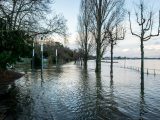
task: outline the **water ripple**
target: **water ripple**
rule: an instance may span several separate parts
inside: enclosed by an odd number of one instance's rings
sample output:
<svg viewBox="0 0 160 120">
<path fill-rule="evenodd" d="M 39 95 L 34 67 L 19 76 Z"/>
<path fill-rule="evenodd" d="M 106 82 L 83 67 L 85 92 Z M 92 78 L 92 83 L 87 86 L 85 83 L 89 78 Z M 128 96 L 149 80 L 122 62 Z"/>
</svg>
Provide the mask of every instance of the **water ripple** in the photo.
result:
<svg viewBox="0 0 160 120">
<path fill-rule="evenodd" d="M 1 102 L 0 106 L 5 106 L 9 112 L 6 113 L 16 119 L 23 120 L 77 120 L 112 120 L 110 119 L 120 120 L 143 119 L 148 120 L 152 119 L 157 120 L 160 118 L 160 96 L 156 94 L 160 93 L 160 76 L 145 76 L 145 89 L 143 90 L 140 89 L 140 77 L 138 73 L 123 69 L 119 68 L 114 68 L 114 76 L 113 80 L 110 79 L 109 74 L 109 68 L 107 64 L 103 63 L 101 75 L 95 74 L 94 69 L 94 65 L 93 61 L 89 61 L 89 66 L 87 71 L 82 68 L 81 66 L 70 63 L 65 65 L 44 70 L 42 76 L 40 70 L 33 71 L 29 70 L 25 72 L 26 75 L 11 86 L 10 93 L 6 98 L 3 98 L 3 101 L 9 101 L 10 105 L 8 105 L 8 102 Z M 2 112 L 2 107 L 0 109 Z"/>
</svg>

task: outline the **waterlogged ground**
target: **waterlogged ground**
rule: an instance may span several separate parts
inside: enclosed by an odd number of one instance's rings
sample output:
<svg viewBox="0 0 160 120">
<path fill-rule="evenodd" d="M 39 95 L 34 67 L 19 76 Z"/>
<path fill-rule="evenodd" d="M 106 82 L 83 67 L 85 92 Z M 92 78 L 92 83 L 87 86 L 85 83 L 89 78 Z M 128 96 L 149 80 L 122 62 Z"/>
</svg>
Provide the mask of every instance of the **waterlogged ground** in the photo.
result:
<svg viewBox="0 0 160 120">
<path fill-rule="evenodd" d="M 160 75 L 145 75 L 145 89 L 143 90 L 140 89 L 140 73 L 133 70 L 114 67 L 114 76 L 113 80 L 110 79 L 109 74 L 109 63 L 102 63 L 102 74 L 95 74 L 94 70 L 95 66 L 95 61 L 89 61 L 88 67 L 87 71 L 82 68 L 79 64 L 70 63 L 57 67 L 52 67 L 48 69 L 44 69 L 43 74 L 38 70 L 33 72 L 30 70 L 25 69 L 26 75 L 11 86 L 11 92 L 2 99 L 0 99 L 0 105 L 6 108 L 7 119 L 28 120 L 108 120 L 128 120 L 132 119 L 136 120 L 140 119 L 151 120 L 158 120 L 160 117 Z M 2 107 L 0 107 L 0 111 L 3 111 Z M 23 69 L 19 71 L 23 71 Z"/>
</svg>

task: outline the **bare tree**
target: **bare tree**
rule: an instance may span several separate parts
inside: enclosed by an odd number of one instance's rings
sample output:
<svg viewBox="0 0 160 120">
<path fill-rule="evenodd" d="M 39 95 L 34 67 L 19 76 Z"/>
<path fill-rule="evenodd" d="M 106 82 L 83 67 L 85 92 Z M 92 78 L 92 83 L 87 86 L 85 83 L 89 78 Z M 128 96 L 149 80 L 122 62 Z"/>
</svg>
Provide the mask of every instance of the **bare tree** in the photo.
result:
<svg viewBox="0 0 160 120">
<path fill-rule="evenodd" d="M 38 22 L 36 21 L 41 19 L 44 15 L 45 14 L 49 11 L 49 7 L 48 6 L 51 2 L 51 0 L 33 0 L 5 0 L 0 2 L 0 12 L 1 18 L 3 18 L 7 21 L 8 25 L 8 29 L 12 30 L 19 29 L 23 28 L 28 26 L 29 27 L 34 24 Z"/>
<path fill-rule="evenodd" d="M 116 5 L 120 2 L 122 1 L 120 0 L 90 0 L 91 4 L 90 6 L 91 8 L 92 17 L 91 22 L 92 24 L 91 31 L 94 37 L 96 45 L 96 67 L 95 71 L 98 72 L 102 71 L 101 70 L 101 59 L 105 51 L 107 46 L 109 45 L 108 36 L 107 27 L 108 21 L 111 15 L 112 15 L 112 10 L 113 12 L 116 8 Z"/>
<path fill-rule="evenodd" d="M 148 12 L 145 8 L 144 10 L 144 2 L 141 0 L 140 4 L 138 6 L 139 13 L 136 12 L 136 16 L 137 24 L 138 24 L 140 29 L 140 33 L 139 34 L 134 32 L 133 33 L 131 21 L 130 12 L 127 14 L 129 14 L 129 18 L 130 28 L 132 35 L 136 36 L 140 39 L 141 45 L 140 43 L 141 57 L 141 87 L 144 88 L 144 41 L 149 41 L 147 40 L 151 39 L 151 37 L 159 36 L 160 30 L 160 10 L 159 13 L 159 24 L 157 28 L 158 32 L 157 30 L 157 34 L 152 34 L 154 33 L 153 29 L 154 25 L 153 17 L 153 13 L 152 11 Z"/>
<path fill-rule="evenodd" d="M 50 9 L 53 2 L 53 0 L 5 0 L 1 0 L 0 3 L 0 23 L 2 20 L 5 25 L 5 27 L 1 27 L 0 29 L 0 33 L 4 35 L 5 36 L 1 36 L 0 47 L 5 54 L 11 53 L 10 57 L 13 53 L 18 55 L 15 56 L 17 57 L 22 56 L 17 53 L 14 53 L 16 51 L 12 49 L 17 47 L 17 45 L 20 49 L 22 45 L 30 46 L 31 49 L 32 44 L 31 39 L 38 35 L 42 35 L 53 34 L 63 35 L 66 36 L 66 29 L 67 29 L 66 25 L 66 21 L 63 16 L 57 15 L 58 14 L 53 15 L 49 13 L 52 13 L 51 9 Z M 52 17 L 45 17 L 49 15 Z M 18 39 L 20 40 L 18 42 L 17 38 Z M 5 45 L 5 44 L 9 44 L 10 45 Z M 6 36 L 8 37 L 6 40 Z M 13 37 L 17 37 L 16 39 Z M 9 43 L 13 42 L 13 44 Z M 6 34 L 11 34 L 9 35 Z M 5 52 L 7 51 L 8 53 Z"/>
<path fill-rule="evenodd" d="M 110 76 L 113 77 L 113 51 L 114 47 L 117 43 L 118 40 L 124 40 L 125 35 L 125 31 L 123 26 L 122 26 L 125 14 L 124 13 L 123 4 L 124 6 L 124 1 L 122 1 L 118 3 L 116 7 L 116 10 L 112 12 L 112 16 L 111 14 L 107 27 L 108 25 L 108 37 L 110 45 L 110 49 L 111 49 L 110 53 L 111 57 L 110 55 L 111 60 L 110 65 Z"/>
<path fill-rule="evenodd" d="M 110 55 L 111 60 L 110 65 L 110 76 L 113 77 L 113 62 L 114 64 L 113 59 L 113 51 L 114 47 L 117 43 L 118 40 L 124 40 L 125 34 L 124 28 L 120 26 L 118 29 L 117 25 L 115 29 L 116 30 L 112 29 L 108 32 L 110 39 L 109 37 L 110 41 L 109 39 L 110 47 L 111 50 L 110 53 L 111 57 Z"/>
<path fill-rule="evenodd" d="M 52 5 L 54 0 L 13 0 L 3 0 L 5 1 L 0 1 L 0 17 L 3 19 L 5 19 L 8 25 L 8 31 L 18 30 L 22 30 L 27 31 L 31 34 L 33 33 L 33 37 L 35 33 L 35 32 L 41 34 L 55 33 L 64 35 L 66 32 L 66 21 L 63 16 L 59 15 L 53 15 L 49 13 L 51 13 L 50 5 Z M 45 16 L 50 15 L 51 17 L 52 18 L 48 18 Z"/>
<path fill-rule="evenodd" d="M 89 7 L 88 7 L 90 3 L 88 0 L 81 0 L 80 14 L 78 19 L 79 23 L 78 28 L 78 35 L 79 33 L 78 43 L 83 53 L 83 59 L 85 69 L 87 66 L 88 57 L 92 47 L 93 47 L 93 43 L 91 34 L 89 30 L 91 23 L 91 16 L 90 12 L 91 12 Z"/>
</svg>

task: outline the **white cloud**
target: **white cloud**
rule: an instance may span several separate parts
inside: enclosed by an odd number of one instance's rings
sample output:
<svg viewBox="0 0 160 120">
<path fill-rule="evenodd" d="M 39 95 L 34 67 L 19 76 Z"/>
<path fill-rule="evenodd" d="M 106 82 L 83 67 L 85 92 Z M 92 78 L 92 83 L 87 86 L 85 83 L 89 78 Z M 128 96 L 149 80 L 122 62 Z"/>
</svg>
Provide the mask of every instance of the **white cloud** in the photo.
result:
<svg viewBox="0 0 160 120">
<path fill-rule="evenodd" d="M 123 49 L 122 52 L 128 52 L 130 50 L 128 49 Z"/>
<path fill-rule="evenodd" d="M 77 37 L 77 33 L 75 32 L 74 34 L 68 35 L 70 36 L 66 39 L 68 40 L 67 45 L 69 47 L 72 49 L 77 49 L 78 48 Z"/>
<path fill-rule="evenodd" d="M 160 45 L 159 44 L 157 45 L 149 45 L 145 46 L 145 50 L 150 50 L 159 51 L 160 49 Z"/>
</svg>

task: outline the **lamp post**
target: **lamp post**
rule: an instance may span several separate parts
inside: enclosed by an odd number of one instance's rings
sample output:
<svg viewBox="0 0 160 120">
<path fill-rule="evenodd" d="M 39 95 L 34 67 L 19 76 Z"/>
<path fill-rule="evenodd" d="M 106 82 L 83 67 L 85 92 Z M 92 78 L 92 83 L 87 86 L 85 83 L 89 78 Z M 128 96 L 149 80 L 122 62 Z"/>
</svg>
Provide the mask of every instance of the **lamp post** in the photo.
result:
<svg viewBox="0 0 160 120">
<path fill-rule="evenodd" d="M 43 37 L 41 37 L 41 72 L 43 69 Z"/>
<path fill-rule="evenodd" d="M 56 66 L 57 64 L 57 59 L 58 61 L 57 56 L 57 48 L 56 51 Z"/>
<path fill-rule="evenodd" d="M 35 47 L 34 43 L 35 39 L 34 41 L 35 38 L 33 38 L 33 44 L 32 57 L 32 69 L 34 69 L 34 58 L 35 54 L 34 45 Z"/>
</svg>

